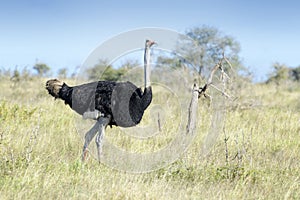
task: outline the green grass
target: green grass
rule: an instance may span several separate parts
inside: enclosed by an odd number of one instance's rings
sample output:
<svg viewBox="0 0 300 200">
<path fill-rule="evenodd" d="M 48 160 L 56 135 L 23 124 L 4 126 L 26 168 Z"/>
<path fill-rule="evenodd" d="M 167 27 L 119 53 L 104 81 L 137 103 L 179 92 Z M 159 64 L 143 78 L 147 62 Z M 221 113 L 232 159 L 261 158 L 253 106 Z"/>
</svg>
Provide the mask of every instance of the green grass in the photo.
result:
<svg viewBox="0 0 300 200">
<path fill-rule="evenodd" d="M 199 100 L 199 122 L 196 137 L 188 150 L 178 160 L 167 167 L 144 174 L 137 174 L 118 171 L 98 162 L 90 157 L 85 164 L 80 161 L 83 140 L 78 133 L 76 114 L 61 101 L 55 101 L 49 96 L 44 88 L 45 80 L 41 79 L 36 79 L 13 84 L 8 80 L 2 79 L 0 85 L 0 199 L 300 199 L 300 193 L 300 94 L 299 85 L 277 87 L 270 85 L 249 85 L 241 90 L 242 96 L 227 110 L 225 126 L 208 153 L 204 155 L 202 150 L 206 135 L 210 127 L 211 112 L 206 102 Z M 173 136 L 174 128 L 172 124 L 180 119 L 172 111 L 170 119 L 166 119 L 162 132 L 153 139 L 142 141 L 134 139 L 124 134 L 117 128 L 107 129 L 106 138 L 117 146 L 128 151 L 143 152 L 158 150 L 167 144 Z M 144 124 L 150 118 L 150 114 L 146 113 Z M 165 101 L 162 97 L 156 101 Z"/>
</svg>

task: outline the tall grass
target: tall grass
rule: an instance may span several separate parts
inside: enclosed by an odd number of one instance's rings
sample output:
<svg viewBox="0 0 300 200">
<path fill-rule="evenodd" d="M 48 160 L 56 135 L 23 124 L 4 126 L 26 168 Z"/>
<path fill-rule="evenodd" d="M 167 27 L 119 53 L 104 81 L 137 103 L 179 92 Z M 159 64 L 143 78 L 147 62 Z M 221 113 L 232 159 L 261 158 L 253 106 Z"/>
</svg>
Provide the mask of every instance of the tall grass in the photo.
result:
<svg viewBox="0 0 300 200">
<path fill-rule="evenodd" d="M 36 79 L 29 81 L 23 81 L 13 85 L 7 80 L 0 80 L 0 199 L 300 199 L 300 193 L 300 114 L 299 89 L 295 86 L 283 86 L 276 88 L 271 85 L 249 85 L 241 91 L 242 95 L 236 104 L 227 109 L 225 125 L 208 154 L 203 154 L 203 145 L 206 134 L 210 127 L 210 119 L 209 108 L 205 101 L 199 100 L 199 122 L 196 137 L 189 149 L 181 158 L 167 167 L 144 174 L 135 174 L 118 171 L 102 164 L 91 157 L 83 164 L 80 159 L 83 141 L 78 132 L 74 112 L 60 101 L 55 101 L 49 96 L 44 88 L 45 80 L 41 79 Z M 107 138 L 126 150 L 141 152 L 150 150 L 152 144 L 155 151 L 165 144 L 167 140 L 154 140 L 150 140 L 145 143 L 133 141 L 125 135 L 121 134 L 117 128 L 107 128 Z M 161 131 L 167 134 L 166 138 L 170 136 L 172 131 L 171 122 Z"/>
</svg>

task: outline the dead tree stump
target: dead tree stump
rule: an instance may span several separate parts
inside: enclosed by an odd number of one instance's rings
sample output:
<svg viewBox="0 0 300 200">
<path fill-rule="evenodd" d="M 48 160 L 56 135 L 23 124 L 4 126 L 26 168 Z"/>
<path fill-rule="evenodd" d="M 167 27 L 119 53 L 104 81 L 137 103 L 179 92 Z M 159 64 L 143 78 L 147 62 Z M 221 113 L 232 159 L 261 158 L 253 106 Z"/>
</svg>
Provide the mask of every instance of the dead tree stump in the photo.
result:
<svg viewBox="0 0 300 200">
<path fill-rule="evenodd" d="M 195 83 L 193 87 L 192 94 L 191 102 L 190 102 L 188 114 L 187 132 L 185 133 L 189 134 L 193 134 L 194 131 L 196 127 L 197 115 L 198 100 L 199 94 L 199 89 L 197 84 Z"/>
</svg>

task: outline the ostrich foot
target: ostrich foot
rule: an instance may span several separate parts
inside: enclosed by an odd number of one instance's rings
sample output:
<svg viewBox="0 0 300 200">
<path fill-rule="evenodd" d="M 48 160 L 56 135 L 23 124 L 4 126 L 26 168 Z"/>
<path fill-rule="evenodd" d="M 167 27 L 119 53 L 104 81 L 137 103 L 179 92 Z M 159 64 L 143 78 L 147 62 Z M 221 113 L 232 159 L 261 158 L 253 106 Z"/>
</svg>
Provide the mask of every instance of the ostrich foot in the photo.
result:
<svg viewBox="0 0 300 200">
<path fill-rule="evenodd" d="M 89 151 L 87 149 L 83 152 L 82 156 L 82 160 L 83 162 L 87 159 L 88 153 Z"/>
</svg>

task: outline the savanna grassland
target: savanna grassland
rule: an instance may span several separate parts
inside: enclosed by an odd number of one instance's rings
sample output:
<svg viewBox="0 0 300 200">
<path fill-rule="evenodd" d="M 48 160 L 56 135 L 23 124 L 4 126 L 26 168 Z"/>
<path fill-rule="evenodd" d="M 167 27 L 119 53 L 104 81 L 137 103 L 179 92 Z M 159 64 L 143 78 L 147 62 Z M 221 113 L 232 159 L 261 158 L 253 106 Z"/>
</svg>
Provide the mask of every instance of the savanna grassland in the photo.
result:
<svg viewBox="0 0 300 200">
<path fill-rule="evenodd" d="M 225 125 L 219 134 L 209 152 L 204 155 L 202 150 L 205 136 L 210 126 L 209 106 L 206 101 L 200 99 L 198 107 L 200 120 L 198 124 L 197 135 L 188 150 L 178 160 L 167 167 L 147 173 L 131 173 L 119 171 L 99 163 L 91 157 L 83 164 L 81 160 L 81 154 L 83 139 L 78 135 L 78 131 L 74 118 L 75 113 L 61 101 L 55 101 L 47 93 L 45 89 L 45 79 L 35 78 L 14 83 L 3 76 L 0 81 L 0 199 L 300 199 L 300 88 L 298 84 L 276 86 L 271 84 L 246 84 L 240 87 L 240 96 L 235 103 L 227 109 Z M 126 137 L 119 133 L 114 134 L 114 129 L 107 128 L 107 138 L 114 138 L 117 144 L 122 146 L 126 149 L 143 151 L 153 144 L 158 149 L 165 141 L 160 144 L 155 140 L 150 140 L 146 145 L 131 141 Z M 168 131 L 172 131 L 172 126 L 164 127 L 162 132 L 169 138 Z"/>
</svg>

